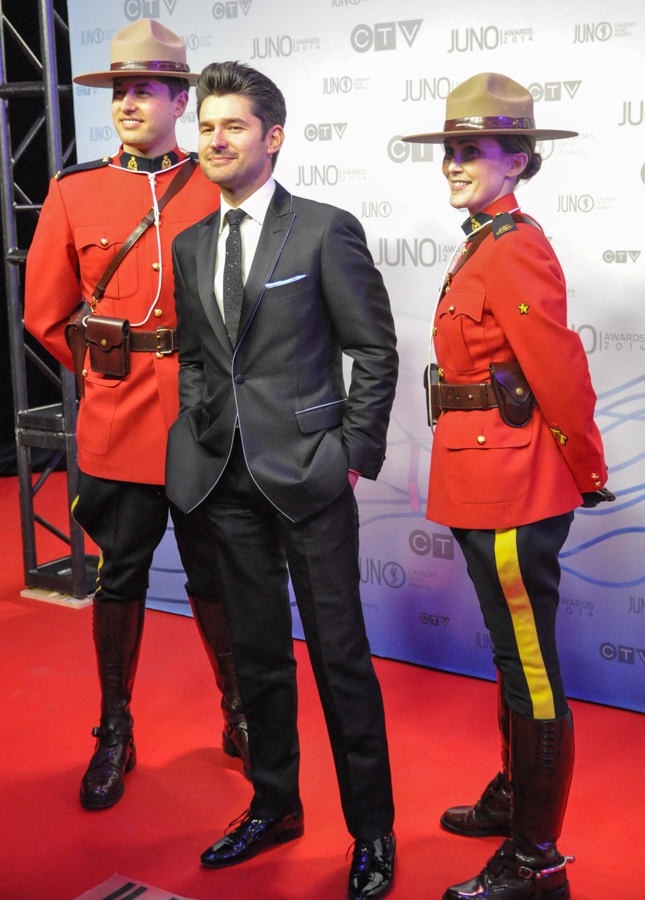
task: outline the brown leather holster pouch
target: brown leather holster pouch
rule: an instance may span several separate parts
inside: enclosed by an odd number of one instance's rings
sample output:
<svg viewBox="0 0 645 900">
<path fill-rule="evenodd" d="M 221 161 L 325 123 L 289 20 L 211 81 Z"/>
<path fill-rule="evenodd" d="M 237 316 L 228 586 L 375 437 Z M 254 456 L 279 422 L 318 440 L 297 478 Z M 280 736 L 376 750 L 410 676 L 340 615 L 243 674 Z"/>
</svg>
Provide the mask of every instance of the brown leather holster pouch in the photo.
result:
<svg viewBox="0 0 645 900">
<path fill-rule="evenodd" d="M 83 368 L 87 350 L 86 329 L 85 319 L 90 315 L 90 306 L 84 299 L 75 309 L 71 315 L 65 327 L 65 338 L 72 355 L 78 394 L 81 398 L 85 396 Z"/>
<path fill-rule="evenodd" d="M 509 362 L 496 362 L 490 364 L 491 383 L 499 405 L 500 416 L 506 425 L 516 428 L 525 426 L 530 421 L 535 403 L 535 397 L 516 359 Z"/>
<path fill-rule="evenodd" d="M 86 339 L 89 347 L 91 367 L 93 371 L 100 373 L 109 378 L 119 379 L 128 375 L 130 371 L 130 325 L 128 319 L 122 319 L 93 315 L 87 320 Z"/>
<path fill-rule="evenodd" d="M 437 424 L 441 410 L 438 392 L 439 377 L 437 364 L 433 363 L 428 367 L 425 368 L 423 381 L 426 392 L 426 409 L 428 420 L 428 425 L 432 427 Z"/>
</svg>

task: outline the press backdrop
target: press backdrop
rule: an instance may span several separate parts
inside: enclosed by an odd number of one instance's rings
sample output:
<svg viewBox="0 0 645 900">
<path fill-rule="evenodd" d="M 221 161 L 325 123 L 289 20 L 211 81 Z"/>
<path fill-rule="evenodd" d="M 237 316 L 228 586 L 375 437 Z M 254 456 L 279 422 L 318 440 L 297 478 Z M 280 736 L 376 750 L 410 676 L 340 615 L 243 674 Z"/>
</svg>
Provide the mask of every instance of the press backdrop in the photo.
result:
<svg viewBox="0 0 645 900">
<path fill-rule="evenodd" d="M 440 168 L 441 148 L 402 144 L 400 136 L 442 126 L 446 96 L 459 82 L 481 71 L 501 71 L 530 88 L 538 125 L 579 130 L 578 139 L 542 144 L 543 171 L 517 194 L 523 209 L 540 220 L 565 270 L 568 282 L 569 322 L 584 342 L 598 399 L 597 413 L 617 502 L 594 511 L 579 510 L 561 558 L 563 571 L 558 629 L 565 683 L 569 695 L 645 711 L 645 313 L 643 303 L 645 232 L 642 209 L 645 196 L 645 15 L 641 0 L 571 4 L 463 0 L 458 4 L 431 4 L 424 0 L 171 0 L 68 0 L 75 74 L 107 66 L 111 35 L 142 16 L 154 17 L 184 38 L 193 71 L 214 60 L 238 59 L 260 69 L 276 81 L 288 100 L 287 139 L 275 175 L 293 193 L 345 207 L 360 219 L 391 296 L 398 331 L 401 371 L 385 466 L 377 483 L 360 480 L 357 491 L 361 512 L 361 573 L 365 617 L 374 653 L 486 678 L 494 677 L 490 643 L 464 563 L 447 529 L 424 519 L 431 443 L 420 380 L 426 361 L 431 310 L 445 265 L 460 236 L 461 214 L 450 208 Z M 74 87 L 79 162 L 115 152 L 119 140 L 112 128 L 108 90 Z M 189 615 L 179 561 L 170 530 L 154 559 L 148 605 Z M 196 117 L 193 97 L 179 128 L 180 145 L 196 150 Z M 294 608 L 294 634 L 302 631 Z"/>
</svg>

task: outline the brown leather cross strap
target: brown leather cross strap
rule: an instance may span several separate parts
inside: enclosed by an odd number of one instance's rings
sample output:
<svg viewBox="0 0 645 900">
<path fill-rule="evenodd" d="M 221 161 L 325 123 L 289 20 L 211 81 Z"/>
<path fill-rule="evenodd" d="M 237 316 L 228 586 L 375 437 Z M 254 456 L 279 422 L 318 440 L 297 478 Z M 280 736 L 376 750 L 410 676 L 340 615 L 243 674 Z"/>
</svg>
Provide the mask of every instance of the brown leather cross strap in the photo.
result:
<svg viewBox="0 0 645 900">
<path fill-rule="evenodd" d="M 451 283 L 458 271 L 471 259 L 485 239 L 492 233 L 494 222 L 493 220 L 482 227 L 471 241 L 467 242 L 462 256 L 453 270 L 446 277 L 443 287 L 443 293 L 450 289 Z M 512 219 L 517 223 L 527 224 L 541 231 L 541 229 L 535 221 L 529 217 L 519 213 L 512 213 Z"/>
<path fill-rule="evenodd" d="M 495 408 L 499 405 L 491 383 L 453 385 L 440 382 L 432 388 L 436 390 L 437 408 L 445 410 L 470 410 Z"/>
<path fill-rule="evenodd" d="M 94 313 L 97 303 L 101 300 L 111 278 L 123 259 L 136 242 L 149 227 L 155 222 L 154 206 L 143 218 L 118 251 L 98 282 L 93 292 L 90 305 Z M 197 162 L 190 157 L 182 165 L 171 181 L 166 191 L 158 204 L 158 211 L 161 212 L 168 202 L 181 190 L 191 177 L 197 166 Z"/>
<path fill-rule="evenodd" d="M 170 355 L 179 350 L 179 342 L 177 330 L 172 328 L 162 326 L 154 331 L 147 332 L 143 331 L 130 331 L 130 352 L 155 352 L 161 355 Z"/>
</svg>

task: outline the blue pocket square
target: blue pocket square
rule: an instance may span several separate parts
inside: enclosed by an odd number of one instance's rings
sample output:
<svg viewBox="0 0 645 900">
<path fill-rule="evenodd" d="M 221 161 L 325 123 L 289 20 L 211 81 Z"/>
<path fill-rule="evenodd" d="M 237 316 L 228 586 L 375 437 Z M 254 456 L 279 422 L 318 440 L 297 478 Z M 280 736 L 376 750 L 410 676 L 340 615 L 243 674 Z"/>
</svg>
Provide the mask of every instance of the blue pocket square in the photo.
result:
<svg viewBox="0 0 645 900">
<path fill-rule="evenodd" d="M 305 278 L 308 276 L 305 274 L 300 274 L 284 280 L 268 283 L 265 286 L 266 289 L 274 288 L 279 286 L 283 286 L 297 281 Z"/>
</svg>

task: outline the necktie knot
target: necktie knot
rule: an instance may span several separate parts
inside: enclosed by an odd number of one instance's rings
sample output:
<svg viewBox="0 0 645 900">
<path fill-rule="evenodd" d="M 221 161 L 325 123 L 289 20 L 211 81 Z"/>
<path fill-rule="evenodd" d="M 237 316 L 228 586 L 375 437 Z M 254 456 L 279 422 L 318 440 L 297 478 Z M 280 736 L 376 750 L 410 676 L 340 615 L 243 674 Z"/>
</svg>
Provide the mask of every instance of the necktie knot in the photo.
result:
<svg viewBox="0 0 645 900">
<path fill-rule="evenodd" d="M 227 212 L 225 216 L 229 226 L 239 226 L 247 214 L 243 209 L 240 208 L 236 209 L 232 209 Z"/>
</svg>

